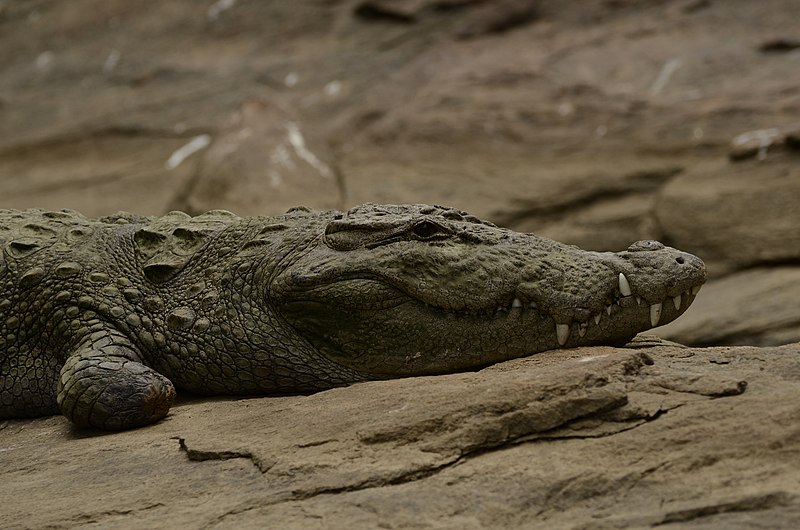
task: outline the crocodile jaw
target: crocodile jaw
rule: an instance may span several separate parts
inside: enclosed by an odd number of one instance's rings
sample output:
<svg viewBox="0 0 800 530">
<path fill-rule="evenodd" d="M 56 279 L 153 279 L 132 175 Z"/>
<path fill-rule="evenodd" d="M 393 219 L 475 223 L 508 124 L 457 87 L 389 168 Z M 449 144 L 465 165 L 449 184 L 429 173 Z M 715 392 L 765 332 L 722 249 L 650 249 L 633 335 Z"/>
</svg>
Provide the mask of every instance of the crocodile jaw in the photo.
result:
<svg viewBox="0 0 800 530">
<path fill-rule="evenodd" d="M 598 344 L 624 344 L 640 331 L 653 327 L 655 307 L 660 307 L 657 326 L 672 321 L 685 311 L 694 299 L 691 289 L 681 295 L 680 304 L 676 306 L 672 298 L 655 304 L 648 304 L 634 296 L 622 297 L 585 321 L 559 322 L 551 315 L 536 308 L 524 307 L 515 299 L 507 306 L 501 306 L 486 314 L 452 311 L 427 305 L 411 299 L 399 303 L 397 298 L 387 298 L 380 310 L 351 307 L 331 307 L 318 302 L 291 302 L 283 306 L 284 313 L 295 328 L 321 352 L 336 362 L 365 373 L 397 376 L 447 373 L 456 370 L 476 369 L 498 362 L 556 348 Z"/>
<path fill-rule="evenodd" d="M 328 268 L 324 275 L 294 273 L 295 285 L 274 297 L 286 319 L 321 352 L 336 362 L 366 373 L 394 375 L 422 375 L 474 369 L 497 362 L 560 347 L 625 343 L 638 333 L 674 320 L 688 308 L 706 278 L 704 264 L 697 258 L 653 242 L 640 242 L 619 254 L 583 252 L 567 246 L 562 251 L 575 254 L 572 260 L 587 260 L 585 267 L 573 267 L 576 272 L 588 268 L 598 272 L 589 289 L 574 294 L 575 285 L 561 278 L 562 290 L 552 290 L 552 270 L 540 277 L 527 270 L 507 271 L 507 281 L 494 283 L 479 296 L 448 287 L 459 284 L 458 280 L 431 282 L 431 275 L 417 267 L 407 276 L 395 274 L 398 267 L 370 267 L 354 271 L 351 263 L 332 274 Z"/>
</svg>

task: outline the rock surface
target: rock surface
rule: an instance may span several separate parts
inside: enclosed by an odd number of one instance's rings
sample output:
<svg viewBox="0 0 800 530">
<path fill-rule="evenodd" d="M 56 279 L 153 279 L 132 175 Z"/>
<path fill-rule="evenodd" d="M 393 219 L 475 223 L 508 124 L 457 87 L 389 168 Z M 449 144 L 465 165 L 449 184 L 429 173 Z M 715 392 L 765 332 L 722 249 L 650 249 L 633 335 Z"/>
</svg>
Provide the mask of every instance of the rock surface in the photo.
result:
<svg viewBox="0 0 800 530">
<path fill-rule="evenodd" d="M 770 267 L 758 267 L 734 273 L 704 287 L 703 296 L 699 296 L 683 317 L 659 329 L 658 334 L 671 337 L 678 342 L 707 345 L 732 345 L 747 342 L 759 345 L 768 345 L 775 342 L 791 343 L 800 341 L 800 267 L 787 265 Z"/>
<path fill-rule="evenodd" d="M 280 528 L 528 528 L 538 526 L 580 528 L 642 528 L 656 525 L 685 528 L 790 528 L 800 522 L 800 431 L 796 419 L 800 413 L 800 344 L 772 348 L 726 347 L 694 349 L 645 337 L 624 348 L 597 347 L 548 352 L 470 373 L 366 383 L 307 396 L 222 400 L 188 400 L 174 408 L 166 420 L 149 428 L 107 435 L 73 430 L 62 417 L 4 422 L 0 428 L 0 471 L 4 477 L 0 495 L 0 526 L 7 528 L 129 527 Z"/>
<path fill-rule="evenodd" d="M 655 238 L 705 258 L 712 278 L 684 317 L 656 333 L 686 343 L 718 346 L 699 350 L 651 340 L 626 349 L 598 348 L 544 353 L 470 374 L 363 384 L 311 396 L 234 400 L 184 400 L 165 421 L 150 428 L 110 435 L 72 430 L 62 417 L 0 423 L 0 527 L 413 528 L 645 528 L 794 528 L 800 526 L 800 356 L 800 222 L 798 189 L 800 77 L 795 0 L 703 0 L 583 2 L 578 10 L 555 0 L 311 0 L 300 2 L 131 2 L 99 0 L 0 2 L 0 207 L 73 208 L 93 216 L 126 209 L 143 214 L 222 208 L 244 214 L 279 213 L 300 203 L 319 208 L 345 208 L 364 201 L 447 203 L 510 227 L 593 249 L 620 250 L 636 239 Z"/>
<path fill-rule="evenodd" d="M 735 164 L 722 163 L 696 171 L 689 171 L 673 179 L 664 187 L 654 210 L 660 226 L 664 227 L 666 238 L 687 251 L 701 252 L 709 268 L 719 275 L 733 270 L 779 263 L 800 262 L 800 210 L 800 152 L 786 155 L 776 153 L 763 161 L 745 161 Z M 705 218 L 702 227 L 692 222 L 692 212 L 714 212 Z"/>
<path fill-rule="evenodd" d="M 77 0 L 73 2 L 0 2 L 0 207 L 73 208 L 91 216 L 126 210 L 155 215 L 174 208 L 195 211 L 220 208 L 243 214 L 276 214 L 300 203 L 317 208 L 344 208 L 367 201 L 450 204 L 518 230 L 530 231 L 590 249 L 618 251 L 637 239 L 653 237 L 706 258 L 713 280 L 728 276 L 716 305 L 741 287 L 732 272 L 800 262 L 797 170 L 800 65 L 792 0 L 734 1 L 681 0 L 643 4 L 624 0 L 590 3 L 576 9 L 552 0 L 393 0 L 274 2 L 148 2 L 135 9 L 120 0 Z M 763 330 L 735 335 L 740 344 L 782 344 L 789 335 Z M 702 317 L 715 330 L 727 325 L 711 312 Z M 749 308 L 763 317 L 771 308 L 753 299 Z M 800 315 L 800 300 L 788 308 Z"/>
<path fill-rule="evenodd" d="M 323 154 L 327 147 L 313 138 L 313 131 L 300 131 L 298 120 L 279 107 L 257 99 L 247 101 L 229 117 L 224 128 L 217 136 L 212 146 L 202 154 L 197 172 L 174 199 L 171 207 L 194 214 L 199 214 L 216 208 L 220 204 L 234 206 L 239 215 L 261 215 L 265 212 L 281 212 L 287 204 L 300 205 L 325 210 L 336 209 L 343 201 L 341 185 L 336 171 L 330 164 L 330 157 Z"/>
</svg>

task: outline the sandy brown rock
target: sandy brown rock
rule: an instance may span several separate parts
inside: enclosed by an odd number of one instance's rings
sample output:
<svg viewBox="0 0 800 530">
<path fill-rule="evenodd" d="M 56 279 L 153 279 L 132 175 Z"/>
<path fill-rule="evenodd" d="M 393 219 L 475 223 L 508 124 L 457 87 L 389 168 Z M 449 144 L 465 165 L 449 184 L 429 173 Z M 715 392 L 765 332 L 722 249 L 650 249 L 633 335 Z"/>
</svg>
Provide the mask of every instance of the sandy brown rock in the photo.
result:
<svg viewBox="0 0 800 530">
<path fill-rule="evenodd" d="M 685 170 L 727 156 L 732 132 L 785 126 L 787 109 L 795 108 L 798 76 L 791 53 L 761 53 L 758 43 L 788 39 L 795 31 L 791 17 L 780 16 L 793 7 L 791 1 L 773 0 L 768 9 L 746 2 L 670 2 L 644 6 L 629 2 L 602 2 L 571 9 L 558 2 L 445 0 L 279 3 L 153 3 L 134 11 L 124 2 L 81 0 L 68 4 L 34 3 L 4 7 L 0 23 L 5 42 L 0 58 L 8 66 L 0 83 L 0 175 L 8 184 L 0 198 L 0 207 L 67 205 L 93 215 L 125 209 L 151 214 L 179 203 L 199 209 L 233 207 L 277 214 L 296 204 L 300 194 L 313 206 L 339 201 L 344 207 L 365 201 L 447 203 L 501 220 L 511 219 L 565 241 L 618 251 L 620 242 L 663 235 L 653 220 L 652 205 L 664 180 L 657 176 L 643 194 L 640 182 L 621 177 L 643 171 Z M 229 119 L 255 98 L 271 109 L 286 109 L 321 162 L 341 170 L 342 185 L 332 193 L 328 184 L 301 177 L 295 194 L 272 186 L 269 157 L 284 141 L 278 123 L 287 116 L 255 112 L 247 123 L 260 132 L 229 157 L 219 154 L 235 133 Z M 204 133 L 214 145 L 189 157 L 174 170 L 164 167 L 174 151 Z M 559 195 L 585 188 L 585 196 L 599 189 L 611 193 L 592 206 Z M 59 141 L 71 144 L 50 165 L 46 162 Z M 560 209 L 559 217 L 543 219 L 538 204 Z M 58 185 L 39 186 L 36 175 L 44 169 Z M 82 156 L 93 149 L 112 156 Z M 67 167 L 66 176 L 58 180 L 58 167 Z M 190 174 L 199 185 L 185 187 Z M 118 161 L 136 160 L 135 168 Z M 472 39 L 457 39 L 466 30 Z"/>
<path fill-rule="evenodd" d="M 0 154 L 0 195 L 3 207 L 22 208 L 36 207 L 56 210 L 68 207 L 90 216 L 98 216 L 122 210 L 134 210 L 143 215 L 158 215 L 169 209 L 173 195 L 183 187 L 191 175 L 189 163 L 168 170 L 166 165 L 172 154 L 191 141 L 191 137 L 156 135 L 152 137 L 124 131 L 106 131 L 95 136 L 71 136 L 41 145 L 14 148 Z M 152 190 L 160 190 L 160 194 L 154 194 Z"/>
<path fill-rule="evenodd" d="M 789 246 L 767 233 L 760 250 L 740 249 L 731 228 L 718 232 L 723 219 L 742 213 L 745 244 L 785 216 L 785 204 L 773 209 L 764 195 L 777 188 L 773 201 L 793 197 L 792 159 L 770 156 L 766 166 L 745 162 L 732 182 L 725 179 L 731 139 L 755 131 L 779 130 L 781 148 L 790 146 L 797 133 L 786 113 L 797 105 L 798 70 L 792 53 L 763 53 L 765 42 L 788 42 L 795 31 L 789 1 L 772 0 L 768 9 L 746 2 L 678 2 L 644 6 L 629 2 L 602 2 L 571 9 L 557 2 L 444 0 L 282 3 L 156 3 L 131 11 L 125 3 L 82 0 L 76 3 L 8 5 L 0 16 L 0 30 L 9 44 L 0 53 L 7 70 L 0 83 L 0 207 L 71 207 L 93 216 L 123 209 L 156 214 L 177 205 L 188 209 L 229 208 L 244 213 L 280 213 L 300 202 L 319 207 L 345 207 L 368 201 L 450 204 L 509 225 L 594 249 L 616 250 L 641 237 L 674 239 L 719 265 L 719 272 L 773 259 L 786 260 Z M 313 170 L 288 142 L 287 123 L 294 123 L 320 166 Z M 169 170 L 168 162 L 179 149 L 204 134 L 210 143 Z M 751 203 L 743 178 L 751 174 L 767 181 Z M 760 135 L 737 144 L 758 155 Z M 335 186 L 322 175 L 325 166 L 338 173 Z M 466 41 L 456 36 L 467 27 L 477 28 Z"/>
<path fill-rule="evenodd" d="M 779 262 L 800 261 L 800 232 L 798 228 L 800 217 L 797 206 L 800 199 L 800 155 L 792 153 L 775 153 L 760 161 L 755 160 L 733 164 L 723 160 L 714 166 L 695 171 L 688 171 L 669 182 L 662 191 L 655 209 L 655 213 L 667 239 L 679 248 L 700 253 L 708 265 L 710 275 L 715 276 L 735 269 Z"/>
<path fill-rule="evenodd" d="M 800 342 L 800 267 L 787 265 L 779 267 L 758 267 L 726 276 L 705 286 L 693 305 L 682 318 L 659 329 L 660 335 L 678 342 L 709 345 L 722 345 L 747 344 L 764 346 Z"/>
<path fill-rule="evenodd" d="M 681 172 L 683 168 L 672 166 L 659 166 L 654 162 L 642 159 L 628 167 L 620 164 L 614 172 L 589 174 L 564 172 L 558 165 L 549 169 L 550 173 L 546 179 L 553 183 L 542 193 L 514 201 L 514 210 L 509 209 L 505 212 L 495 212 L 493 217 L 519 231 L 535 233 L 593 250 L 624 249 L 634 240 L 657 239 L 661 237 L 661 229 L 650 214 L 661 188 L 677 174 Z"/>
<path fill-rule="evenodd" d="M 708 261 L 712 278 L 686 316 L 658 332 L 673 339 L 702 344 L 774 344 L 798 341 L 798 166 L 796 25 L 793 0 L 746 1 L 586 2 L 577 9 L 556 1 L 392 0 L 301 2 L 144 2 L 77 0 L 70 2 L 0 2 L 0 207 L 74 208 L 92 216 L 123 210 L 156 215 L 176 206 L 192 209 L 228 208 L 243 213 L 279 213 L 292 206 L 345 207 L 365 201 L 444 203 L 508 225 L 592 249 L 620 250 L 636 239 L 655 238 L 696 253 Z M 471 374 L 360 385 L 306 397 L 186 401 L 153 428 L 110 435 L 74 432 L 61 417 L 0 423 L 0 528 L 74 527 L 387 528 L 645 528 L 795 528 L 799 522 L 798 343 L 784 347 L 691 349 L 640 342 L 640 351 L 604 349 L 553 352 Z M 290 142 L 287 123 L 296 123 L 310 152 L 339 175 L 335 185 L 312 169 Z"/>
<path fill-rule="evenodd" d="M 177 406 L 166 420 L 149 428 L 109 435 L 74 431 L 62 417 L 5 422 L 0 430 L 0 470 L 3 476 L 1 525 L 5 528 L 90 525 L 119 528 L 134 524 L 157 528 L 184 526 L 219 528 L 350 528 L 354 527 L 421 528 L 527 528 L 538 525 L 581 528 L 637 528 L 658 524 L 679 524 L 683 527 L 787 527 L 800 518 L 797 415 L 800 411 L 800 375 L 795 364 L 800 347 L 691 349 L 649 339 L 624 349 L 594 348 L 549 352 L 502 364 L 474 373 L 367 383 L 305 397 L 188 401 Z"/>
<path fill-rule="evenodd" d="M 212 209 L 226 209 L 242 215 L 260 215 L 285 209 L 287 205 L 298 206 L 302 205 L 325 210 L 343 207 L 342 185 L 338 174 L 331 164 L 331 156 L 326 145 L 318 139 L 315 131 L 303 125 L 292 112 L 274 103 L 256 99 L 247 101 L 227 119 L 225 126 L 202 155 L 197 172 L 174 199 L 171 208 L 198 214 Z"/>
<path fill-rule="evenodd" d="M 788 150 L 792 151 L 800 148 L 800 123 L 786 126 L 743 132 L 732 138 L 729 158 L 734 161 L 755 158 L 759 160 L 765 160 L 768 154 Z"/>
</svg>

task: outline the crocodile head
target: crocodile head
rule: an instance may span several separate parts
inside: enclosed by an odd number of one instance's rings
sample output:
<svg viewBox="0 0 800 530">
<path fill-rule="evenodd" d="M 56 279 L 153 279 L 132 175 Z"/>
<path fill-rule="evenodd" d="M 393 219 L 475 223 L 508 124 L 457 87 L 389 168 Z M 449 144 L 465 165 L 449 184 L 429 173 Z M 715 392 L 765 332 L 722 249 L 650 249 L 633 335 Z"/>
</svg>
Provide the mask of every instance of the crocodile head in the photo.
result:
<svg viewBox="0 0 800 530">
<path fill-rule="evenodd" d="M 322 354 L 339 363 L 364 373 L 395 376 L 442 373 L 469 369 L 554 348 L 598 344 L 623 344 L 639 332 L 672 321 L 685 311 L 706 279 L 705 265 L 699 258 L 652 241 L 641 241 L 618 253 L 591 252 L 533 235 L 502 229 L 457 210 L 420 205 L 406 206 L 364 205 L 326 219 L 313 242 L 291 264 L 271 278 L 269 298 L 279 313 Z"/>
</svg>

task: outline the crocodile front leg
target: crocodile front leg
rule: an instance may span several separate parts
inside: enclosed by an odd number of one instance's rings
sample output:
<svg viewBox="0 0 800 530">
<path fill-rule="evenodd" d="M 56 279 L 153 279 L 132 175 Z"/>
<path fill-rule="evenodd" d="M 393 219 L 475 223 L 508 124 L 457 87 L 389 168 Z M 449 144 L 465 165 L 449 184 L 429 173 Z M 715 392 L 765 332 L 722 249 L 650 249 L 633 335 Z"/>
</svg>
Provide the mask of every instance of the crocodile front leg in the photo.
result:
<svg viewBox="0 0 800 530">
<path fill-rule="evenodd" d="M 152 423 L 166 416 L 175 396 L 175 390 L 169 379 L 141 363 L 139 356 L 127 339 L 113 332 L 100 331 L 92 334 L 67 359 L 60 372 L 57 391 L 57 402 L 62 414 L 77 425 L 83 427 L 94 427 L 107 430 L 120 430 L 138 427 Z"/>
</svg>

